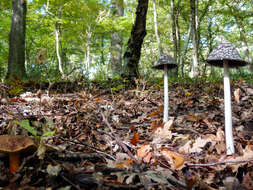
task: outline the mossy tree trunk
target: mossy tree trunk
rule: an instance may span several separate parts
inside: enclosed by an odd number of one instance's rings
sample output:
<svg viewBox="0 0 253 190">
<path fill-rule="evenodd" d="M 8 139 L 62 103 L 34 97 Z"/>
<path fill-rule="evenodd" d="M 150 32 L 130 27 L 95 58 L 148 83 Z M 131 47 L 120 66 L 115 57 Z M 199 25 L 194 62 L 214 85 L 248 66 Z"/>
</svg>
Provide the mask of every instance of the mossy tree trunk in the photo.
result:
<svg viewBox="0 0 253 190">
<path fill-rule="evenodd" d="M 123 76 L 125 76 L 130 82 L 134 82 L 134 78 L 139 78 L 139 74 L 138 65 L 140 59 L 141 53 L 141 49 L 144 38 L 146 35 L 146 18 L 148 7 L 148 0 L 138 0 L 138 4 L 136 12 L 136 16 L 134 24 L 132 28 L 130 39 L 128 41 L 127 47 L 125 52 L 124 55 L 124 72 Z"/>
<path fill-rule="evenodd" d="M 26 23 L 26 17 L 27 7 L 26 0 L 12 0 L 12 18 L 11 29 L 9 37 L 9 51 L 8 66 L 8 70 L 6 78 L 8 80 L 13 79 L 18 80 L 25 79 L 27 78 L 25 68 L 25 45 Z"/>
</svg>

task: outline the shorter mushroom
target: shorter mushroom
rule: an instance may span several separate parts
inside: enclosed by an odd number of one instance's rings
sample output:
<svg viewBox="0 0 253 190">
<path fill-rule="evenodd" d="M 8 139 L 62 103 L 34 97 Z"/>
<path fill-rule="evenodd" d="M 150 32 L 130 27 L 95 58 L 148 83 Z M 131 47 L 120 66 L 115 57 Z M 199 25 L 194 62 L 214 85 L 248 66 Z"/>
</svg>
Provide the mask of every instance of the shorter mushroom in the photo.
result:
<svg viewBox="0 0 253 190">
<path fill-rule="evenodd" d="M 228 155 L 234 154 L 234 146 L 232 128 L 232 118 L 231 99 L 230 85 L 229 74 L 229 68 L 236 68 L 238 67 L 247 65 L 247 62 L 242 59 L 240 55 L 236 49 L 231 43 L 224 40 L 211 52 L 206 61 L 208 64 L 224 68 L 224 94 L 225 124 L 226 148 L 227 154 Z"/>
<path fill-rule="evenodd" d="M 10 173 L 14 173 L 19 169 L 20 161 L 20 156 L 24 153 L 28 153 L 35 152 L 37 148 L 37 146 L 31 138 L 18 135 L 3 135 L 1 136 L 0 137 L 0 152 L 3 153 L 7 153 L 9 156 L 9 161 Z"/>
<path fill-rule="evenodd" d="M 176 67 L 177 67 L 177 65 L 173 58 L 170 55 L 166 54 L 162 54 L 159 58 L 158 60 L 153 67 L 155 69 L 164 70 L 164 107 L 163 120 L 165 124 L 168 120 L 168 105 L 169 101 L 168 94 L 168 70 L 172 69 Z"/>
</svg>

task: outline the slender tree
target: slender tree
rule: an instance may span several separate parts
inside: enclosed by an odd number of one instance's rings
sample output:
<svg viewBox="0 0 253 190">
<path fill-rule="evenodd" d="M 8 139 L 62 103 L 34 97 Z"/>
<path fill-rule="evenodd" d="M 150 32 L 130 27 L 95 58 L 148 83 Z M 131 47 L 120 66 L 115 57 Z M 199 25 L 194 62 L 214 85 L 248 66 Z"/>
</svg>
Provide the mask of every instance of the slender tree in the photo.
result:
<svg viewBox="0 0 253 190">
<path fill-rule="evenodd" d="M 125 52 L 124 55 L 124 73 L 123 75 L 127 78 L 133 83 L 134 79 L 135 78 L 139 78 L 139 74 L 138 65 L 140 59 L 141 53 L 141 49 L 144 38 L 146 35 L 146 18 L 148 7 L 148 0 L 138 0 L 138 4 L 136 12 L 136 16 L 134 24 L 132 28 L 130 39 L 128 41 L 127 47 Z"/>
<path fill-rule="evenodd" d="M 160 40 L 160 37 L 158 31 L 157 16 L 156 4 L 155 0 L 152 0 L 153 7 L 154 21 L 155 33 L 158 46 L 159 54 L 162 55 L 163 51 Z"/>
<path fill-rule="evenodd" d="M 198 29 L 197 31 L 198 25 L 198 16 L 197 12 L 198 6 L 198 0 L 192 0 L 190 1 L 191 9 L 191 18 L 192 36 L 193 51 L 192 58 L 192 66 L 190 75 L 191 77 L 195 77 L 198 76 L 198 42 Z"/>
<path fill-rule="evenodd" d="M 121 34 L 119 33 L 121 32 L 114 32 L 111 37 L 111 50 L 110 48 L 111 55 L 110 60 L 112 73 L 115 75 L 116 74 L 120 74 L 122 70 L 122 43 L 123 39 Z M 123 0 L 115 0 L 113 4 L 113 15 L 117 16 L 119 17 L 124 15 Z"/>
<path fill-rule="evenodd" d="M 26 21 L 26 17 L 27 7 L 26 0 L 12 0 L 12 18 L 11 29 L 9 37 L 9 52 L 8 65 L 8 69 L 6 78 L 7 80 L 12 79 L 24 79 L 28 76 L 26 76 L 25 65 L 25 47 Z"/>
</svg>

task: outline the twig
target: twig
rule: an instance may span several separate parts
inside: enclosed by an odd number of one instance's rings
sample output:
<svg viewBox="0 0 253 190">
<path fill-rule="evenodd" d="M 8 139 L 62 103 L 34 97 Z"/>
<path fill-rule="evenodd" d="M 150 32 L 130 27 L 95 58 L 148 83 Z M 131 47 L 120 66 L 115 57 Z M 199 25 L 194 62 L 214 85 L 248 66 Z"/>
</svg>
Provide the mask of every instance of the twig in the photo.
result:
<svg viewBox="0 0 253 190">
<path fill-rule="evenodd" d="M 225 164 L 235 164 L 247 162 L 253 162 L 253 157 L 252 159 L 244 160 L 237 160 L 225 161 L 212 163 L 202 164 L 187 164 L 187 166 L 192 167 L 200 167 L 213 166 Z"/>
<path fill-rule="evenodd" d="M 73 186 L 71 187 L 77 188 L 75 189 L 80 190 L 82 189 L 78 187 L 80 186 L 74 184 L 73 182 L 64 176 L 65 175 L 60 174 L 61 177 L 67 182 Z"/>
<path fill-rule="evenodd" d="M 127 152 L 127 153 L 133 160 L 136 164 L 140 164 L 140 161 L 138 161 L 127 147 L 122 141 L 119 136 L 115 133 L 112 127 L 106 118 L 102 110 L 100 109 L 99 109 L 101 114 L 103 118 L 103 120 L 107 126 L 108 126 L 111 131 L 112 134 L 114 134 L 116 142 L 122 147 L 125 152 Z"/>
<path fill-rule="evenodd" d="M 75 141 L 68 141 L 68 143 L 73 144 L 77 144 L 88 148 L 98 153 L 108 157 L 113 160 L 116 160 L 116 158 L 111 155 L 104 152 L 96 148 L 84 143 L 77 140 L 73 140 Z M 65 141 L 64 137 L 63 139 L 62 137 L 61 139 Z"/>
</svg>

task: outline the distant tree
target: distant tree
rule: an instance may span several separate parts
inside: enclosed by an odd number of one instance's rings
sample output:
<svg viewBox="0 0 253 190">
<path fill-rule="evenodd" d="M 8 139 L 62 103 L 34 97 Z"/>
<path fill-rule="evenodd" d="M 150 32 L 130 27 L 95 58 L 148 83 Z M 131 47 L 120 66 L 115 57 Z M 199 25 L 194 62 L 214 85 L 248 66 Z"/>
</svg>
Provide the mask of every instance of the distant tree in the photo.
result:
<svg viewBox="0 0 253 190">
<path fill-rule="evenodd" d="M 127 47 L 125 52 L 124 55 L 124 73 L 123 75 L 132 82 L 134 81 L 134 78 L 139 78 L 139 74 L 138 65 L 140 59 L 141 53 L 141 49 L 144 37 L 146 36 L 146 18 L 148 7 L 148 0 L 138 0 L 138 4 L 136 12 L 136 16 L 134 24 L 132 28 L 130 39 L 128 41 Z"/>
<path fill-rule="evenodd" d="M 121 34 L 119 33 L 121 32 L 113 32 L 111 38 L 111 46 L 110 50 L 111 56 L 110 60 L 112 73 L 115 75 L 116 74 L 120 74 L 122 69 L 122 43 L 123 39 Z M 113 16 L 122 16 L 124 15 L 123 0 L 115 0 L 113 3 Z"/>
<path fill-rule="evenodd" d="M 27 9 L 26 0 L 12 0 L 12 18 L 11 29 L 9 37 L 9 52 L 8 65 L 8 69 L 6 79 L 24 79 L 28 76 L 26 76 L 25 65 L 25 44 L 26 22 L 26 15 Z"/>
<path fill-rule="evenodd" d="M 193 53 L 192 57 L 193 59 L 191 71 L 190 76 L 193 77 L 197 77 L 198 75 L 198 65 L 199 67 L 198 58 L 198 45 L 199 47 L 198 40 L 198 6 L 198 1 L 194 0 L 192 0 L 190 1 L 191 11 L 191 19 L 192 35 Z"/>
</svg>

